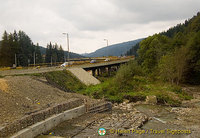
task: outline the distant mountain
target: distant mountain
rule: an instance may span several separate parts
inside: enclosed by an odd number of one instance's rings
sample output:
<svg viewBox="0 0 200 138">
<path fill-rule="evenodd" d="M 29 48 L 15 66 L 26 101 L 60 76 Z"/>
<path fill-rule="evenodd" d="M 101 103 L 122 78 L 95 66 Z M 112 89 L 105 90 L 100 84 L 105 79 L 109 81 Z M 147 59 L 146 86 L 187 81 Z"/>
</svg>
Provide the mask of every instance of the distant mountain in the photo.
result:
<svg viewBox="0 0 200 138">
<path fill-rule="evenodd" d="M 82 54 L 83 56 L 88 57 L 95 57 L 110 56 L 118 56 L 125 55 L 127 51 L 131 49 L 132 47 L 144 39 L 142 38 L 143 39 L 139 39 L 131 41 L 121 43 L 115 44 L 105 47 L 99 49 L 95 51 L 96 52 Z"/>
<path fill-rule="evenodd" d="M 70 52 L 69 56 L 71 57 L 69 58 L 83 58 L 85 56 L 81 55 L 80 55 L 76 53 Z M 40 50 L 42 55 L 45 55 L 46 53 L 46 48 L 45 48 L 41 46 L 40 45 Z M 64 51 L 66 58 L 68 54 L 68 51 Z"/>
</svg>

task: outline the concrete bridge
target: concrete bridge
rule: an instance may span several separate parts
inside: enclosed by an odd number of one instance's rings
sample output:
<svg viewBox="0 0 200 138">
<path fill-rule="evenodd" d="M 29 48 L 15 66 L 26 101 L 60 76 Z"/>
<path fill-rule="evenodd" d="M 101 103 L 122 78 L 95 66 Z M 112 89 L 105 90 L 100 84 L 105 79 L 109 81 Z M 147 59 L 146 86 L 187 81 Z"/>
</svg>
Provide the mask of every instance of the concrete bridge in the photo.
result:
<svg viewBox="0 0 200 138">
<path fill-rule="evenodd" d="M 128 59 L 119 61 L 106 62 L 92 65 L 84 65 L 86 66 L 82 65 L 84 66 L 80 67 L 87 71 L 91 70 L 92 72 L 92 74 L 93 76 L 98 75 L 98 76 L 104 72 L 108 71 L 109 75 L 110 74 L 111 68 L 117 70 L 121 64 L 124 64 L 131 60 L 132 59 Z"/>
<path fill-rule="evenodd" d="M 100 72 L 104 71 L 105 69 L 109 71 L 110 72 L 111 67 L 118 68 L 120 64 L 122 64 L 126 63 L 132 59 L 123 59 L 125 60 L 121 60 L 106 62 L 101 63 L 87 64 L 79 65 L 75 65 L 71 67 L 58 67 L 60 66 L 54 67 L 45 67 L 37 69 L 36 68 L 20 69 L 14 69 L 2 71 L 0 71 L 0 76 L 16 75 L 25 74 L 43 73 L 48 72 L 55 71 L 59 71 L 69 68 L 82 68 L 87 71 L 92 70 L 92 73 L 94 77 L 95 75 L 97 70 L 97 75 L 101 73 Z"/>
<path fill-rule="evenodd" d="M 107 62 L 95 64 L 84 65 L 76 67 L 67 68 L 68 72 L 69 71 L 78 79 L 83 83 L 86 85 L 95 85 L 100 83 L 100 81 L 94 77 L 97 75 L 99 76 L 101 74 L 105 72 L 108 72 L 110 75 L 111 70 L 117 70 L 119 68 L 120 64 L 124 64 L 128 62 L 130 60 L 124 60 L 122 61 L 117 61 Z M 92 71 L 92 75 L 88 72 L 88 71 Z"/>
</svg>

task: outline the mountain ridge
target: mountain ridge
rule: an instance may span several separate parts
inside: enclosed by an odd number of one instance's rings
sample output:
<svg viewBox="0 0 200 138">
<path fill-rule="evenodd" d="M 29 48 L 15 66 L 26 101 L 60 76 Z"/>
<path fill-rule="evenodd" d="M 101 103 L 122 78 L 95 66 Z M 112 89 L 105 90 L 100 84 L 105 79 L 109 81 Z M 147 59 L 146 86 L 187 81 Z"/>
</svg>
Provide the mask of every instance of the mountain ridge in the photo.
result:
<svg viewBox="0 0 200 138">
<path fill-rule="evenodd" d="M 119 56 L 123 55 L 134 46 L 138 43 L 144 39 L 145 38 L 141 38 L 139 39 L 133 40 L 125 42 L 115 44 L 107 46 L 108 47 L 104 47 L 96 50 L 96 51 L 89 53 L 81 54 L 82 56 L 91 57 L 96 57 L 111 56 Z"/>
</svg>

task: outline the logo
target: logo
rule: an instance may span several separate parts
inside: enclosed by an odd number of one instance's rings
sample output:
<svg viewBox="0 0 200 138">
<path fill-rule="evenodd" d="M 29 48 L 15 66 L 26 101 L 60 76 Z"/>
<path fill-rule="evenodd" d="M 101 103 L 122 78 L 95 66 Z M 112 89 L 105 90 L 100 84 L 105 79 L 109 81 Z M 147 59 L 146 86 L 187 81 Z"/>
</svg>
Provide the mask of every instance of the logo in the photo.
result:
<svg viewBox="0 0 200 138">
<path fill-rule="evenodd" d="M 104 128 L 100 128 L 98 129 L 98 133 L 100 136 L 104 136 L 106 133 L 106 129 Z"/>
</svg>

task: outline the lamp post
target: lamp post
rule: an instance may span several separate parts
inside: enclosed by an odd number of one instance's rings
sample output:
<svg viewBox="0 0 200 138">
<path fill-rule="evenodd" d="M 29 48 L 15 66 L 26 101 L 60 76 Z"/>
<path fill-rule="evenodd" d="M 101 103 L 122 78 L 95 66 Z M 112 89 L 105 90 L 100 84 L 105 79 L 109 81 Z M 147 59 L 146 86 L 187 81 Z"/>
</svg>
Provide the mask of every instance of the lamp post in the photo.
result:
<svg viewBox="0 0 200 138">
<path fill-rule="evenodd" d="M 63 33 L 63 35 L 67 35 L 67 41 L 68 53 L 67 61 L 69 62 L 69 34 L 67 33 Z"/>
<path fill-rule="evenodd" d="M 105 39 L 103 40 L 107 42 L 107 47 L 108 45 L 108 39 Z"/>
<path fill-rule="evenodd" d="M 108 46 L 108 39 L 105 39 L 103 40 L 107 42 L 107 48 Z M 109 53 L 107 51 L 108 55 L 106 56 L 109 56 Z"/>
</svg>

